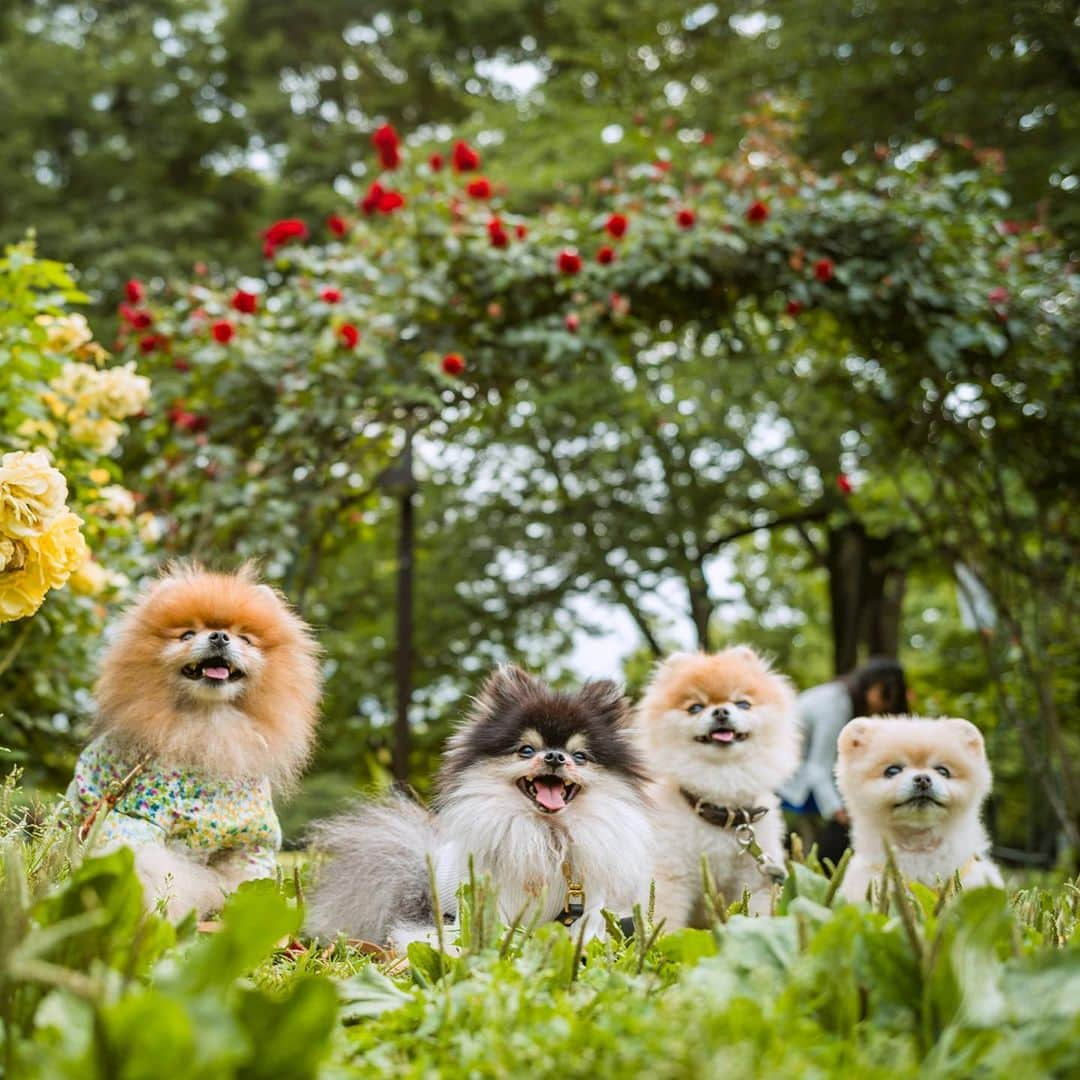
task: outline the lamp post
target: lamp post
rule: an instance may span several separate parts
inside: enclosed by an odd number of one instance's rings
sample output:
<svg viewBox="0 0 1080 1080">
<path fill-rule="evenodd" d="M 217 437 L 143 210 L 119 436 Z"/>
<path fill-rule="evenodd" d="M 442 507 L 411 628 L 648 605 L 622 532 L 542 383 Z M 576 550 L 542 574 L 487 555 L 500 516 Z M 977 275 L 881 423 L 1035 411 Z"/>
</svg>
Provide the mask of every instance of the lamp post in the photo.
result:
<svg viewBox="0 0 1080 1080">
<path fill-rule="evenodd" d="M 380 475 L 380 485 L 386 493 L 399 500 L 399 529 L 397 553 L 396 642 L 395 670 L 396 708 L 393 735 L 392 769 L 395 780 L 402 785 L 408 780 L 410 741 L 409 710 L 412 687 L 413 653 L 413 617 L 414 541 L 414 498 L 417 488 L 413 465 L 412 443 L 414 430 L 410 417 L 405 426 L 405 441 L 399 458 Z"/>
</svg>

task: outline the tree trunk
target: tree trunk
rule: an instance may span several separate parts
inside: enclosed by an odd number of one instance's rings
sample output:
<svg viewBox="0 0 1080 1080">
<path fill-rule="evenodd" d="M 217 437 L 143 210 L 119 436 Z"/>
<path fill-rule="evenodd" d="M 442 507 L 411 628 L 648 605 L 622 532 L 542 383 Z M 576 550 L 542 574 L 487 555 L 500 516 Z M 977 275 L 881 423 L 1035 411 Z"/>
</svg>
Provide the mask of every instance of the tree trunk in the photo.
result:
<svg viewBox="0 0 1080 1080">
<path fill-rule="evenodd" d="M 899 648 L 901 611 L 906 579 L 904 571 L 895 565 L 896 533 L 880 538 L 869 537 L 861 523 L 852 522 L 829 532 L 826 562 L 829 575 L 835 673 L 839 675 L 849 673 L 865 657 L 871 655 L 896 656 Z"/>
</svg>

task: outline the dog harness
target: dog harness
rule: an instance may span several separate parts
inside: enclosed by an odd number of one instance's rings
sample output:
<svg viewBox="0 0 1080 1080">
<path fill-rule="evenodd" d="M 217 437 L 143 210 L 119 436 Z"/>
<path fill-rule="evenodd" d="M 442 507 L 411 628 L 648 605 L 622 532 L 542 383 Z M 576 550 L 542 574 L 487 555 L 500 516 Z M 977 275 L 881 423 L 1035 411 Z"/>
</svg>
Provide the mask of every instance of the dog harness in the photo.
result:
<svg viewBox="0 0 1080 1080">
<path fill-rule="evenodd" d="M 202 862 L 227 856 L 247 863 L 261 876 L 273 876 L 282 835 L 272 801 L 269 780 L 264 777 L 219 778 L 184 767 L 171 767 L 146 755 L 136 756 L 105 735 L 92 741 L 81 753 L 65 797 L 86 832 L 97 818 L 95 845 L 99 848 L 134 847 L 149 844 L 163 844 L 183 850 Z"/>
</svg>

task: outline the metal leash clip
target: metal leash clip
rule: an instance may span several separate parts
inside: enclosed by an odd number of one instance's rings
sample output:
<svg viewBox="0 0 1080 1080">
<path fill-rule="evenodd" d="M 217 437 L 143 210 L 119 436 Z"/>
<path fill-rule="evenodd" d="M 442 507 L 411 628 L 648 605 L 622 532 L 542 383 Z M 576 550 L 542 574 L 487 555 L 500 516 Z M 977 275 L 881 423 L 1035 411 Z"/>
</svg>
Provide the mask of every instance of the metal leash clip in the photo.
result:
<svg viewBox="0 0 1080 1080">
<path fill-rule="evenodd" d="M 787 876 L 784 868 L 775 862 L 762 848 L 757 839 L 752 825 L 748 823 L 743 823 L 736 826 L 734 831 L 736 840 L 741 850 L 747 853 L 754 859 L 758 869 L 762 874 L 776 884 L 782 883 Z"/>
</svg>

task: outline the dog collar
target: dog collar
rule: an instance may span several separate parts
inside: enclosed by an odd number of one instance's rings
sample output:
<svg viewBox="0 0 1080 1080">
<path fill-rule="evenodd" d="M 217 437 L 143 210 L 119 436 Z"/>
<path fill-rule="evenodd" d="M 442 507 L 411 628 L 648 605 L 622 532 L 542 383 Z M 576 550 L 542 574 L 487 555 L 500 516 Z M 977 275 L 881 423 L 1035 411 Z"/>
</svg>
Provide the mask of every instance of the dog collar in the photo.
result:
<svg viewBox="0 0 1080 1080">
<path fill-rule="evenodd" d="M 735 828 L 754 824 L 769 812 L 769 807 L 728 807 L 715 804 L 695 795 L 681 786 L 679 791 L 696 815 L 709 824 L 722 828 Z"/>
</svg>

